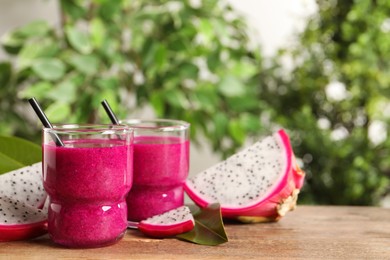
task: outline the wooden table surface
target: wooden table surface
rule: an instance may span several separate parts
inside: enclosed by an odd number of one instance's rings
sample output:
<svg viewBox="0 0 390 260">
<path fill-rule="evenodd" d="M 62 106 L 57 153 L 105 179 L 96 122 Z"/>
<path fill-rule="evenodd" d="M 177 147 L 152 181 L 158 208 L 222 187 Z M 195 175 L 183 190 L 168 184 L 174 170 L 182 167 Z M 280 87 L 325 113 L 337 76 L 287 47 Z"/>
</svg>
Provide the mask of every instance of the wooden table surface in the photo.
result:
<svg viewBox="0 0 390 260">
<path fill-rule="evenodd" d="M 304 206 L 299 205 L 295 211 L 288 213 L 280 222 L 260 224 L 225 224 L 229 242 L 218 246 L 202 246 L 174 239 L 151 239 L 145 237 L 134 230 L 129 230 L 122 240 L 114 245 L 102 248 L 90 249 L 69 249 L 55 246 L 46 235 L 31 241 L 7 242 L 0 243 L 0 259 L 124 259 L 143 259 L 147 258 L 166 259 L 288 259 L 390 259 L 390 209 L 370 207 Z"/>
</svg>

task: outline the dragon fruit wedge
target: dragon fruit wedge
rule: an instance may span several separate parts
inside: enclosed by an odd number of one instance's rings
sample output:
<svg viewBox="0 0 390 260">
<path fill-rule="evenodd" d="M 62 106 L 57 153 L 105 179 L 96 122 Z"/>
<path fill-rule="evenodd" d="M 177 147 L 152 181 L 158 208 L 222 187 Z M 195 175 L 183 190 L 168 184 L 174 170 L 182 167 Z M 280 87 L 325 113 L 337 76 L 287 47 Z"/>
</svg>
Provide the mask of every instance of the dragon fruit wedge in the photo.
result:
<svg viewBox="0 0 390 260">
<path fill-rule="evenodd" d="M 277 221 L 289 211 L 295 208 L 299 191 L 303 184 L 305 174 L 296 164 L 295 159 L 288 136 L 283 129 L 259 141 L 242 151 L 198 174 L 192 178 L 188 178 L 184 186 L 186 192 L 193 201 L 200 207 L 206 207 L 210 204 L 215 203 L 220 203 L 222 216 L 225 218 L 235 219 L 245 222 L 258 222 Z"/>
<path fill-rule="evenodd" d="M 158 215 L 154 216 L 142 221 L 138 225 L 138 229 L 144 234 L 149 236 L 158 238 L 169 237 L 179 234 L 187 232 L 194 228 L 195 222 L 192 214 L 187 206 L 183 206 Z"/>
<path fill-rule="evenodd" d="M 46 223 L 47 225 L 47 206 L 43 209 L 47 196 L 43 187 L 42 176 L 42 167 L 41 162 L 25 167 L 0 175 L 0 241 L 4 241 L 21 240 L 35 237 L 47 232 Z"/>
<path fill-rule="evenodd" d="M 42 176 L 42 166 L 41 162 L 28 166 L 0 175 L 0 196 L 6 196 L 23 202 L 27 205 L 38 208 L 42 208 L 47 196 L 45 191 L 43 187 Z"/>
<path fill-rule="evenodd" d="M 43 234 L 47 232 L 47 213 L 40 209 L 35 208 L 25 204 L 19 200 L 15 199 L 2 195 L 0 197 L 0 242 L 7 241 L 22 240 L 32 238 Z"/>
</svg>

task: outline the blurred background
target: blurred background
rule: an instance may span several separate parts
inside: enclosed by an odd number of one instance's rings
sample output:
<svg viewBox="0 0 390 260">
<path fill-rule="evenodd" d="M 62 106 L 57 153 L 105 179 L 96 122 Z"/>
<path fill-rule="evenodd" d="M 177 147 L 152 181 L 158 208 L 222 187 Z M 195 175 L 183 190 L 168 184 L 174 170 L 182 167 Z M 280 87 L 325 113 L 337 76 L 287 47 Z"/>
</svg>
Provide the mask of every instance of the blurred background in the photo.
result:
<svg viewBox="0 0 390 260">
<path fill-rule="evenodd" d="M 181 119 L 191 123 L 191 174 L 195 174 L 281 127 L 289 132 L 299 164 L 307 172 L 306 182 L 300 197 L 301 204 L 379 205 L 389 207 L 390 185 L 390 141 L 388 137 L 390 112 L 390 2 L 369 0 L 342 0 L 322 1 L 306 0 L 286 1 L 248 0 L 244 1 L 198 0 L 167 1 L 161 0 L 86 0 L 55 1 L 51 0 L 0 0 L 0 135 L 17 136 L 40 143 L 40 125 L 24 99 L 34 96 L 39 100 L 52 122 L 109 122 L 100 105 L 101 99 L 107 99 L 120 118 L 159 117 Z"/>
</svg>

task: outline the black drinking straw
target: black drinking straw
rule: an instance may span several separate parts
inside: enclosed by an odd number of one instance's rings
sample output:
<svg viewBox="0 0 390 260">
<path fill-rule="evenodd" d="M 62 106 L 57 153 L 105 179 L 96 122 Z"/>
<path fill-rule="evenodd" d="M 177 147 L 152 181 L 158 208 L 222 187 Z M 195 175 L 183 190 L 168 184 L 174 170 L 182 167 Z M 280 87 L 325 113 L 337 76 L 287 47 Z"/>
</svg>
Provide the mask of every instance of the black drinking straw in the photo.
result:
<svg viewBox="0 0 390 260">
<path fill-rule="evenodd" d="M 113 124 L 119 125 L 119 122 L 116 116 L 112 110 L 110 106 L 106 100 L 104 99 L 101 103 L 104 108 L 110 119 Z"/>
<path fill-rule="evenodd" d="M 42 123 L 46 128 L 53 128 L 52 125 L 43 111 L 35 98 L 33 97 L 28 100 L 30 104 L 34 110 L 38 117 Z M 62 141 L 56 133 L 50 132 L 51 135 L 57 147 L 58 146 L 64 146 L 63 142 Z"/>
</svg>

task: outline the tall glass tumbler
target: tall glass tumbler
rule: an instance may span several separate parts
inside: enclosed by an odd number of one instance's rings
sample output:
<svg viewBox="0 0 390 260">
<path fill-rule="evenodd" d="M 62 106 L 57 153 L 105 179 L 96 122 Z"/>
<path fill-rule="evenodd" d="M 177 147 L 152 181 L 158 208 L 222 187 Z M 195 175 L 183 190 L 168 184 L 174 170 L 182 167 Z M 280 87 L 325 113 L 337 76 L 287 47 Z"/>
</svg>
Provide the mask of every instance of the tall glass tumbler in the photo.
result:
<svg viewBox="0 0 390 260">
<path fill-rule="evenodd" d="M 44 187 L 50 198 L 48 225 L 49 235 L 54 242 L 68 247 L 98 247 L 116 243 L 124 234 L 127 227 L 127 207 L 125 198 L 131 187 L 132 181 L 133 131 L 126 126 L 120 125 L 83 125 L 69 124 L 67 125 L 57 125 L 52 128 L 43 128 L 43 177 Z M 64 147 L 55 142 L 57 138 L 61 138 Z"/>
<path fill-rule="evenodd" d="M 184 205 L 184 195 L 183 184 L 188 175 L 189 167 L 189 130 L 190 124 L 186 122 L 177 120 L 159 119 L 143 120 L 145 119 L 121 120 L 120 124 L 125 124 L 134 130 L 134 181 L 133 186 L 127 197 L 128 215 L 128 219 L 132 221 L 140 221 L 152 216 L 159 214 L 178 207 Z"/>
</svg>

